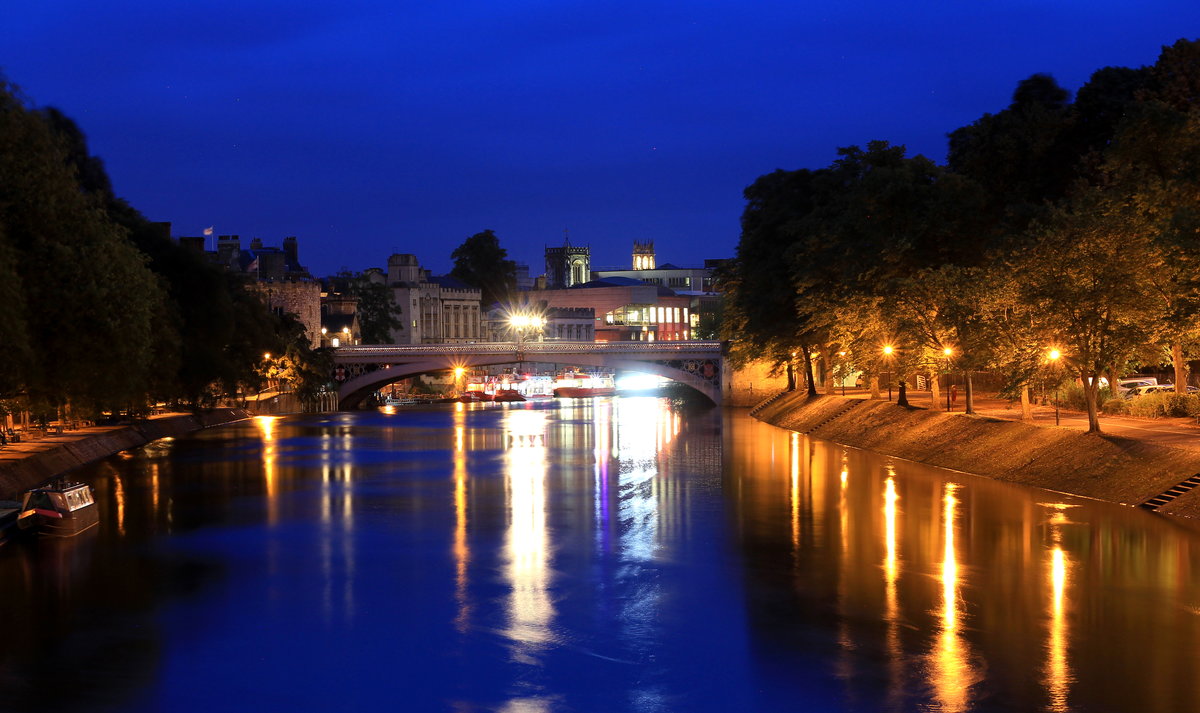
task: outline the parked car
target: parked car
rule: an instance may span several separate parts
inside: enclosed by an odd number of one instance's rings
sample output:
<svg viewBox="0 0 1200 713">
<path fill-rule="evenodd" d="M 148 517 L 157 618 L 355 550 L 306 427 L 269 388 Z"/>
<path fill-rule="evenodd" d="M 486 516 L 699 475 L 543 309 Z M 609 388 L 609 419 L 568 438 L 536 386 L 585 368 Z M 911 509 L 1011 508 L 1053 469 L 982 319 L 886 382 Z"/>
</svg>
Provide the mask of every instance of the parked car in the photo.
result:
<svg viewBox="0 0 1200 713">
<path fill-rule="evenodd" d="M 1125 394 L 1126 399 L 1152 393 L 1175 393 L 1175 386 L 1172 384 L 1156 384 L 1154 385 L 1142 386 L 1131 389 Z M 1200 393 L 1200 388 L 1190 385 L 1186 387 L 1186 392 L 1190 394 L 1195 393 Z"/>
<path fill-rule="evenodd" d="M 1140 387 L 1147 386 L 1157 385 L 1157 379 L 1153 377 L 1146 377 L 1144 378 L 1133 378 L 1119 379 L 1117 383 L 1117 393 L 1124 396 L 1128 396 L 1130 390 Z"/>
</svg>

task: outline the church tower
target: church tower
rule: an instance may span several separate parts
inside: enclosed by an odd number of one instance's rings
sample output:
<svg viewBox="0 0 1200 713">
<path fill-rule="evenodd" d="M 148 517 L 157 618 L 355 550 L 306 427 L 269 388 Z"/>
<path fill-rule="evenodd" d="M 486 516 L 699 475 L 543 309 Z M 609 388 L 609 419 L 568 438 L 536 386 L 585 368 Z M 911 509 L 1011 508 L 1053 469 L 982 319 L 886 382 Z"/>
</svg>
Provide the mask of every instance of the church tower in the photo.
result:
<svg viewBox="0 0 1200 713">
<path fill-rule="evenodd" d="M 545 251 L 547 287 L 551 289 L 560 289 L 587 282 L 591 279 L 590 260 L 590 247 L 577 247 L 570 245 L 569 237 L 564 230 L 564 243 L 562 247 L 546 247 Z"/>
<path fill-rule="evenodd" d="M 643 243 L 635 241 L 632 255 L 633 259 L 632 270 L 654 270 L 656 265 L 655 260 L 655 255 L 654 242 L 650 241 Z"/>
</svg>

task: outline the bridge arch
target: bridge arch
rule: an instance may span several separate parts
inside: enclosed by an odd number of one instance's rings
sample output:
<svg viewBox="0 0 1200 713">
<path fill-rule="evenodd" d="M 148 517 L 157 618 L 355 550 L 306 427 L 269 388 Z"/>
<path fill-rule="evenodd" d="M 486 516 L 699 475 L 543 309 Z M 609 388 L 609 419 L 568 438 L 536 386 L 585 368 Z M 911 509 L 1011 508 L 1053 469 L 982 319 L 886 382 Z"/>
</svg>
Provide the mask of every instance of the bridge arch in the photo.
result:
<svg viewBox="0 0 1200 713">
<path fill-rule="evenodd" d="M 654 374 L 685 385 L 717 404 L 721 402 L 720 375 L 721 362 L 720 345 L 716 342 L 622 343 L 506 343 L 360 347 L 344 347 L 335 351 L 334 360 L 340 370 L 348 368 L 350 373 L 339 388 L 339 408 L 355 408 L 372 393 L 388 383 L 423 374 L 443 371 L 459 366 L 467 368 L 524 362 L 558 363 Z M 697 364 L 707 364 L 704 369 L 696 368 Z"/>
</svg>

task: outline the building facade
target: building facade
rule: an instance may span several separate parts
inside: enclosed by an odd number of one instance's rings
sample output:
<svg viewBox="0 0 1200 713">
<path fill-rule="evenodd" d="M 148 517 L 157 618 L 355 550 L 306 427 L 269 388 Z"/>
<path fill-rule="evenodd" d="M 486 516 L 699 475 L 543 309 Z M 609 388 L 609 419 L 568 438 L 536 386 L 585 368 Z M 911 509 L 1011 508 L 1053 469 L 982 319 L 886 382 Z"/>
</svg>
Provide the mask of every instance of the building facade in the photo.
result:
<svg viewBox="0 0 1200 713">
<path fill-rule="evenodd" d="M 569 238 L 565 238 L 563 247 L 545 247 L 546 276 L 546 289 L 563 289 L 588 282 L 591 278 L 590 255 L 590 247 L 577 247 L 570 244 Z"/>
<path fill-rule="evenodd" d="M 416 256 L 411 254 L 394 254 L 388 259 L 387 285 L 393 292 L 393 297 L 401 312 L 401 326 L 392 331 L 392 342 L 398 344 L 463 343 L 485 340 L 481 308 L 481 291 L 448 276 L 434 276 L 420 266 Z"/>
<path fill-rule="evenodd" d="M 672 290 L 624 278 L 614 278 L 607 280 L 598 280 L 564 289 L 548 289 L 533 293 L 533 298 L 545 302 L 547 310 L 562 309 L 590 309 L 594 312 L 593 331 L 595 341 L 673 341 L 691 339 L 691 297 L 676 295 Z"/>
<path fill-rule="evenodd" d="M 298 260 L 298 239 L 294 236 L 285 237 L 281 248 L 264 246 L 260 238 L 253 238 L 248 248 L 242 249 L 239 235 L 222 235 L 217 238 L 215 251 L 205 250 L 206 237 L 179 237 L 180 244 L 205 253 L 211 260 L 243 278 L 247 289 L 258 294 L 271 309 L 279 314 L 291 314 L 303 325 L 312 348 L 321 345 L 321 285 Z"/>
</svg>

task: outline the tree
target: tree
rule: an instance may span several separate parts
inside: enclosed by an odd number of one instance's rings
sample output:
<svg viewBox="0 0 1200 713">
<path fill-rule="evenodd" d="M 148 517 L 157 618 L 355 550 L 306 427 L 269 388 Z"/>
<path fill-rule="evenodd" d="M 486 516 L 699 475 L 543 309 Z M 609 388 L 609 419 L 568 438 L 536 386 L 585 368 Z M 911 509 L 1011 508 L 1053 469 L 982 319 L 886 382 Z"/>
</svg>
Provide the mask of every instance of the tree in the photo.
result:
<svg viewBox="0 0 1200 713">
<path fill-rule="evenodd" d="M 1077 174 L 1078 158 L 1069 141 L 1072 118 L 1068 92 L 1060 87 L 1050 75 L 1036 74 L 1018 83 L 1009 107 L 995 114 L 986 114 L 971 124 L 950 133 L 947 163 L 953 172 L 973 179 L 983 186 L 990 198 L 989 214 L 996 223 L 1007 223 L 1011 230 L 1019 231 L 1041 212 L 1045 203 L 1064 197 Z"/>
<path fill-rule="evenodd" d="M 1200 188 L 1200 41 L 1181 40 L 1165 48 L 1154 66 L 1138 74 L 1140 81 L 1132 92 L 1137 100 L 1127 102 L 1103 163 L 1104 190 L 1134 213 L 1153 242 L 1158 262 L 1146 264 L 1154 301 L 1150 312 L 1158 319 L 1175 372 L 1176 392 L 1185 394 L 1187 382 L 1185 344 L 1195 343 L 1200 334 L 1197 318 L 1200 314 L 1200 206 L 1195 199 Z"/>
<path fill-rule="evenodd" d="M 743 192 L 748 203 L 741 218 L 742 232 L 734 258 L 724 263 L 718 270 L 717 279 L 725 299 L 722 323 L 723 335 L 731 339 L 730 359 L 738 366 L 759 359 L 766 359 L 776 368 L 786 368 L 789 379 L 789 389 L 794 388 L 793 353 L 806 348 L 802 344 L 803 323 L 788 264 L 784 258 L 796 238 L 789 226 L 811 209 L 811 172 L 806 170 L 792 172 L 778 170 L 759 178 Z"/>
<path fill-rule="evenodd" d="M 41 114 L 28 110 L 9 85 L 0 82 L 0 241 L 0 268 L 14 273 L 23 298 L 5 306 L 24 310 L 22 315 L 9 316 L 7 329 L 17 336 L 24 327 L 26 349 L 6 350 L 4 371 L 20 374 L 20 383 L 10 385 L 38 410 L 52 411 L 73 405 L 90 410 L 133 408 L 144 402 L 153 368 L 155 326 L 165 300 L 163 289 L 121 227 L 110 221 L 94 197 L 80 190 L 67 147 Z"/>
<path fill-rule="evenodd" d="M 353 272 L 343 269 L 332 281 L 337 291 L 352 295 L 358 299 L 356 310 L 363 342 L 365 344 L 387 344 L 392 342 L 392 331 L 402 326 L 401 311 L 394 299 L 394 292 L 383 283 L 371 280 L 369 276 L 362 272 Z"/>
<path fill-rule="evenodd" d="M 1037 317 L 1038 330 L 1060 350 L 1069 372 L 1081 379 L 1088 410 L 1089 432 L 1099 432 L 1097 401 L 1100 377 L 1127 361 L 1143 343 L 1157 338 L 1154 321 L 1146 319 L 1147 307 L 1153 303 L 1152 288 L 1147 279 L 1148 267 L 1162 259 L 1137 215 L 1095 188 L 1079 194 L 1070 204 L 1056 209 L 1048 222 L 1034 227 L 1036 241 L 1030 250 L 1016 256 L 1015 270 L 1027 277 L 1021 287 L 1021 299 Z M 1139 260 L 1112 260 L 1112 256 L 1124 251 L 1139 255 Z"/>
<path fill-rule="evenodd" d="M 507 251 L 500 246 L 497 236 L 489 229 L 473 235 L 452 252 L 451 256 L 454 261 L 454 267 L 451 272 L 451 276 L 481 290 L 481 300 L 484 307 L 490 307 L 493 303 L 506 301 L 516 290 L 516 262 L 507 259 Z"/>
</svg>

